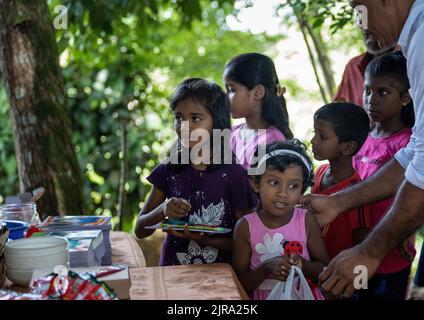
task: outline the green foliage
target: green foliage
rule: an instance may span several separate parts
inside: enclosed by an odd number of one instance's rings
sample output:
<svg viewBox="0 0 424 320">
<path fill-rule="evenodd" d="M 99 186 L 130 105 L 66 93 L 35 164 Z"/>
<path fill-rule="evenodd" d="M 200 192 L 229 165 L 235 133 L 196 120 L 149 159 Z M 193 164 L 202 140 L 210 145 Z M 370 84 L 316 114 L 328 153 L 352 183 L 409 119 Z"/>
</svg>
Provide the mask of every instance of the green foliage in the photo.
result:
<svg viewBox="0 0 424 320">
<path fill-rule="evenodd" d="M 293 16 L 291 12 L 302 14 L 311 24 L 315 28 L 320 28 L 327 22 L 330 24 L 330 29 L 333 34 L 344 28 L 345 26 L 353 24 L 353 11 L 348 2 L 349 1 L 319 0 L 285 0 L 279 7 L 278 11 L 282 12 L 287 21 L 293 21 Z M 284 10 L 288 8 L 291 10 Z"/>
<path fill-rule="evenodd" d="M 289 25 L 296 25 L 296 19 L 295 14 L 299 14 L 307 20 L 313 28 L 321 30 L 324 34 L 328 34 L 329 39 L 328 44 L 329 48 L 340 50 L 340 48 L 349 49 L 353 47 L 361 47 L 363 44 L 363 39 L 361 31 L 355 26 L 353 10 L 347 1 L 321 0 L 285 0 L 277 7 L 277 12 L 283 19 L 283 21 Z"/>
<path fill-rule="evenodd" d="M 145 178 L 159 162 L 159 155 L 166 151 L 173 139 L 172 116 L 168 110 L 168 99 L 176 84 L 188 77 L 202 77 L 222 83 L 222 73 L 225 63 L 236 54 L 249 51 L 270 52 L 279 38 L 228 30 L 225 23 L 227 15 L 234 12 L 234 0 L 202 1 L 164 0 L 105 0 L 101 1 L 49 0 L 52 19 L 56 16 L 54 9 L 56 5 L 65 5 L 68 9 L 68 30 L 55 30 L 70 113 L 72 121 L 73 139 L 81 169 L 85 175 L 84 191 L 89 213 L 103 214 L 115 216 L 117 211 L 120 171 L 122 163 L 121 143 L 122 123 L 128 123 L 128 178 L 125 186 L 127 197 L 124 209 L 125 218 L 123 226 L 124 230 L 131 230 L 136 217 L 150 189 L 150 185 Z M 13 141 L 5 94 L 0 89 L 0 160 L 0 194 L 4 196 L 18 192 L 18 183 Z M 118 223 L 117 216 L 112 223 Z"/>
<path fill-rule="evenodd" d="M 127 197 L 125 208 L 124 229 L 129 231 L 151 187 L 145 178 L 159 161 L 159 155 L 166 151 L 173 138 L 172 116 L 168 110 L 168 98 L 178 82 L 188 77 L 202 77 L 222 83 L 222 72 L 226 61 L 242 52 L 264 52 L 272 55 L 274 45 L 280 38 L 228 30 L 225 23 L 227 14 L 238 14 L 233 5 L 236 0 L 219 0 L 215 1 L 199 0 L 104 0 L 96 1 L 74 0 L 48 0 L 53 19 L 57 13 L 53 12 L 56 5 L 65 5 L 68 9 L 68 29 L 55 31 L 72 123 L 73 139 L 81 169 L 85 177 L 84 191 L 89 213 L 116 215 L 118 200 L 120 169 L 122 162 L 121 144 L 122 124 L 126 123 L 128 127 L 128 175 L 126 187 Z M 18 192 L 18 182 L 13 140 L 8 108 L 5 93 L 0 89 L 0 193 L 3 197 Z M 295 97 L 307 95 L 294 81 L 288 80 L 287 85 Z M 321 28 L 328 22 L 315 19 L 314 25 Z M 315 1 L 296 1 L 300 5 L 311 6 Z M 337 20 L 337 12 L 333 16 L 326 14 L 335 10 L 323 12 L 331 19 Z M 326 8 L 334 1 L 326 1 Z M 245 6 L 252 1 L 244 1 Z"/>
</svg>

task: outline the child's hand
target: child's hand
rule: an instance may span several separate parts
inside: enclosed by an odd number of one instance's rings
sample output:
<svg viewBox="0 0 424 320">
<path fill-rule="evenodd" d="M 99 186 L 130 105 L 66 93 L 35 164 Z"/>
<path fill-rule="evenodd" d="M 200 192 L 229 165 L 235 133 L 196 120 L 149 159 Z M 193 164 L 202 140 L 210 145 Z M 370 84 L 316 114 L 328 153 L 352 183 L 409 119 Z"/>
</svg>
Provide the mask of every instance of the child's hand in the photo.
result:
<svg viewBox="0 0 424 320">
<path fill-rule="evenodd" d="M 288 256 L 282 256 L 283 260 L 281 266 L 281 272 L 283 280 L 281 281 L 286 281 L 290 273 L 292 264 L 293 265 L 296 265 L 294 260 L 292 260 L 292 258 Z"/>
<path fill-rule="evenodd" d="M 184 228 L 184 231 L 177 231 L 171 228 L 166 231 L 168 233 L 180 238 L 189 239 L 187 240 L 192 240 L 201 245 L 205 246 L 207 245 L 208 235 L 202 232 L 192 232 L 188 230 L 188 225 L 186 224 Z"/>
<path fill-rule="evenodd" d="M 290 257 L 288 256 L 275 257 L 267 261 L 267 266 L 271 273 L 271 277 L 281 281 L 286 281 L 289 274 L 291 270 L 291 266 L 294 265 L 302 269 L 303 265 L 300 256 L 296 254 L 292 254 Z"/>
<path fill-rule="evenodd" d="M 164 213 L 168 218 L 173 219 L 181 219 L 186 217 L 191 208 L 191 204 L 187 201 L 185 199 L 173 197 L 166 201 L 164 209 Z"/>
<path fill-rule="evenodd" d="M 283 266 L 285 263 L 285 256 L 278 256 L 268 260 L 265 262 L 266 266 L 266 268 L 270 274 L 270 277 L 281 281 L 285 281 L 287 278 L 288 274 L 286 275 L 284 271 Z"/>
<path fill-rule="evenodd" d="M 293 254 L 291 255 L 290 256 L 290 261 L 291 265 L 297 266 L 298 268 L 302 270 L 303 269 L 303 265 L 301 257 L 299 254 Z"/>
<path fill-rule="evenodd" d="M 301 258 L 299 255 L 300 254 L 292 254 L 289 256 L 284 256 L 283 262 L 281 266 L 283 277 L 286 279 L 283 281 L 287 280 L 287 278 L 291 270 L 291 266 L 296 266 L 302 270 L 303 266 Z"/>
</svg>

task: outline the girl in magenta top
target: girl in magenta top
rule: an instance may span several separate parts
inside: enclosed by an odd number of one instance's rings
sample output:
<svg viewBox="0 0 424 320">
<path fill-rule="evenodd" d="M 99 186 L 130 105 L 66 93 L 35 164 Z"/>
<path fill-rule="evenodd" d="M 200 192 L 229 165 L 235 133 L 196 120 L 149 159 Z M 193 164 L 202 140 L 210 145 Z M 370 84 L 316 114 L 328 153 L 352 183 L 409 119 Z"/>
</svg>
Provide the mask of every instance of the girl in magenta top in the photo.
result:
<svg viewBox="0 0 424 320">
<path fill-rule="evenodd" d="M 255 192 L 259 193 L 262 205 L 261 209 L 256 212 L 246 215 L 239 220 L 234 231 L 233 268 L 236 272 L 242 285 L 252 298 L 258 300 L 266 299 L 273 288 L 280 281 L 286 281 L 292 265 L 296 265 L 301 268 L 306 278 L 310 280 L 311 289 L 316 299 L 324 299 L 317 286 L 318 276 L 328 262 L 328 256 L 318 223 L 313 215 L 305 212 L 306 210 L 295 207 L 300 197 L 308 187 L 312 185 L 314 176 L 312 163 L 306 152 L 306 146 L 297 140 L 292 140 L 285 142 L 275 142 L 267 146 L 265 155 L 259 162 L 256 168 L 263 168 L 262 173 L 254 176 L 253 185 Z M 288 241 L 299 241 L 303 247 L 303 253 L 299 256 L 285 256 L 284 247 Z"/>
<path fill-rule="evenodd" d="M 372 121 L 371 131 L 364 145 L 353 159 L 353 164 L 361 179 L 365 180 L 374 174 L 390 160 L 394 157 L 398 150 L 406 146 L 409 142 L 414 121 L 413 103 L 408 91 L 410 87 L 407 75 L 406 60 L 400 53 L 391 53 L 379 57 L 373 60 L 366 69 L 363 98 L 365 108 Z M 403 245 L 389 253 L 382 262 L 375 276 L 370 281 L 368 290 L 362 290 L 358 293 L 365 298 L 380 299 L 404 299 L 406 294 L 411 264 L 416 252 L 411 241 L 406 241 Z M 391 206 L 394 199 L 390 198 L 373 204 L 370 207 L 372 225 L 377 225 Z"/>
<path fill-rule="evenodd" d="M 231 144 L 233 152 L 241 165 L 246 169 L 252 164 L 257 163 L 257 157 L 261 155 L 260 150 L 258 155 L 254 155 L 258 145 L 263 146 L 263 151 L 266 144 L 276 141 L 283 141 L 287 139 L 292 139 L 293 135 L 289 127 L 289 119 L 284 95 L 286 89 L 280 86 L 274 63 L 269 57 L 256 53 L 248 53 L 237 56 L 227 63 L 224 72 L 224 80 L 231 107 L 231 114 L 234 119 L 245 118 L 245 123 L 232 128 Z"/>
</svg>

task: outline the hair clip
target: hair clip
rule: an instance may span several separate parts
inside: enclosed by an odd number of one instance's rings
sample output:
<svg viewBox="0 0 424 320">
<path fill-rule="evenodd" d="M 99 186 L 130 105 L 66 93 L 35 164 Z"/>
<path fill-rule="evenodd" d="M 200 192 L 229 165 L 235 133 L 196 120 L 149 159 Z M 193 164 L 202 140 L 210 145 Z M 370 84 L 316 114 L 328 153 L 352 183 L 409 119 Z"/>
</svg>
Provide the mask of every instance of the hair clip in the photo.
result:
<svg viewBox="0 0 424 320">
<path fill-rule="evenodd" d="M 276 95 L 279 97 L 283 96 L 286 91 L 286 88 L 285 87 L 281 87 L 278 83 L 276 86 L 277 90 Z"/>
</svg>

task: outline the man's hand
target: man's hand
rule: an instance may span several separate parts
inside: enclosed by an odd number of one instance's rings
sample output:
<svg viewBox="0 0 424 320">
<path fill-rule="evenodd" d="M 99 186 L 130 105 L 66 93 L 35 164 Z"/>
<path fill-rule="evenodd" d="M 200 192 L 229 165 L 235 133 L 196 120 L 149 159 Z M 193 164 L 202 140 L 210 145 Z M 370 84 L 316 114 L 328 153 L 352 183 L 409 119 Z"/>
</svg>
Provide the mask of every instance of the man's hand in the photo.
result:
<svg viewBox="0 0 424 320">
<path fill-rule="evenodd" d="M 338 216 L 339 212 L 335 198 L 330 196 L 314 194 L 310 194 L 301 197 L 299 201 L 303 208 L 307 209 L 310 213 L 315 214 L 318 222 L 321 228 L 335 220 Z"/>
<path fill-rule="evenodd" d="M 380 260 L 369 256 L 365 254 L 361 244 L 350 249 L 343 251 L 333 259 L 325 270 L 320 274 L 321 288 L 334 296 L 351 297 L 356 289 L 354 287 L 354 279 L 361 275 L 358 273 L 354 273 L 355 266 L 362 266 L 366 268 L 368 275 L 367 281 L 375 274 L 381 262 Z"/>
</svg>

